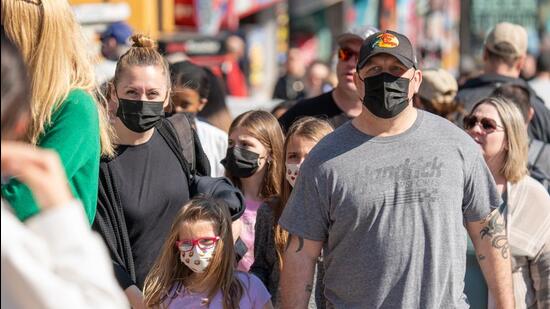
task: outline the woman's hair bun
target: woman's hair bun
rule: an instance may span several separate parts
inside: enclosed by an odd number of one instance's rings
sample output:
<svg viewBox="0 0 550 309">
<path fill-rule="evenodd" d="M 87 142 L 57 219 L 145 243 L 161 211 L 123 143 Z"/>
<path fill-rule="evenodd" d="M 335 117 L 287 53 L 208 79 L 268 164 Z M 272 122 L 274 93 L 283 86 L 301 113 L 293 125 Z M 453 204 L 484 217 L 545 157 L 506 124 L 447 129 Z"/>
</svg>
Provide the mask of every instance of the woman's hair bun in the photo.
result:
<svg viewBox="0 0 550 309">
<path fill-rule="evenodd" d="M 131 36 L 132 43 L 133 41 L 132 47 L 155 48 L 156 48 L 156 42 L 152 39 L 145 35 L 141 34 L 135 34 Z"/>
</svg>

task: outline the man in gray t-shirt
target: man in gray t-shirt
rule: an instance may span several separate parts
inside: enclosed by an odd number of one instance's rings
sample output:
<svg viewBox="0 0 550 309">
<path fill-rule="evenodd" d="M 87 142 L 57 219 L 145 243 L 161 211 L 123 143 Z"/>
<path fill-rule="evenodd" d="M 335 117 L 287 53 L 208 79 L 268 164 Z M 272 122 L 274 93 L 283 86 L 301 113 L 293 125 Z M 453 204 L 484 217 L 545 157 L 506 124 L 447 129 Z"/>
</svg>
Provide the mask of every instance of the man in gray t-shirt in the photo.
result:
<svg viewBox="0 0 550 309">
<path fill-rule="evenodd" d="M 463 293 L 467 231 L 473 241 L 487 282 L 498 308 L 513 308 L 510 260 L 503 222 L 498 211 L 490 212 L 499 206 L 500 198 L 491 175 L 476 144 L 461 130 L 442 118 L 413 108 L 411 99 L 421 83 L 421 72 L 417 68 L 412 46 L 406 37 L 391 31 L 373 34 L 363 42 L 354 78 L 364 107 L 361 115 L 326 137 L 313 149 L 301 168 L 299 178 L 279 223 L 290 233 L 280 285 L 282 308 L 305 308 L 309 296 L 315 260 L 324 247 L 325 270 L 325 294 L 330 308 L 469 308 Z"/>
</svg>

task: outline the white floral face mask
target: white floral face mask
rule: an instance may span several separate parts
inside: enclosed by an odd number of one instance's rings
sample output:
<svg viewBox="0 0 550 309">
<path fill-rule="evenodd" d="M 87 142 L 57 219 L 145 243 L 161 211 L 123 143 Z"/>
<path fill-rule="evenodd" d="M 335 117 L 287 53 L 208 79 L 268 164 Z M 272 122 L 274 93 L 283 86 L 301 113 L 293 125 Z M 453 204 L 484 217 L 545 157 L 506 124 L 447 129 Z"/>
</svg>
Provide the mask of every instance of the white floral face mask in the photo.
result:
<svg viewBox="0 0 550 309">
<path fill-rule="evenodd" d="M 180 251 L 180 260 L 195 273 L 203 273 L 210 263 L 214 252 L 216 247 L 215 245 L 212 247 L 203 249 L 196 245 L 191 251 L 184 252 Z"/>
<path fill-rule="evenodd" d="M 299 171 L 301 164 L 286 163 L 286 178 L 292 187 L 294 187 L 296 180 L 299 174 Z"/>
</svg>

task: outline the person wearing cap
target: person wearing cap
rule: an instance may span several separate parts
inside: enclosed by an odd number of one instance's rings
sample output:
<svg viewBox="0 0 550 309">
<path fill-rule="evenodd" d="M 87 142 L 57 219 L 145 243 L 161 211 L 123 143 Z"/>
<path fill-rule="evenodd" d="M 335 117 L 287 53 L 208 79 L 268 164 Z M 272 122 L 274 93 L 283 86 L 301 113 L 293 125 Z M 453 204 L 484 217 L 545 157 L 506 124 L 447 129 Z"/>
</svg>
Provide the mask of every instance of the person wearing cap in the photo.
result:
<svg viewBox="0 0 550 309">
<path fill-rule="evenodd" d="M 484 72 L 481 76 L 468 80 L 459 90 L 456 99 L 464 105 L 466 112 L 470 112 L 473 106 L 482 99 L 489 96 L 495 89 L 504 84 L 513 84 L 525 87 L 529 90 L 531 100 L 531 104 L 535 112 L 534 116 L 528 127 L 529 137 L 537 139 L 550 144 L 550 110 L 545 106 L 543 101 L 529 85 L 526 81 L 520 78 L 521 69 L 524 65 L 527 49 L 527 32 L 522 26 L 506 22 L 502 22 L 497 24 L 489 33 L 485 40 L 483 54 L 484 68 Z"/>
<path fill-rule="evenodd" d="M 476 143 L 458 127 L 440 117 L 413 107 L 412 96 L 419 89 L 422 79 L 412 45 L 407 37 L 389 30 L 371 35 L 362 43 L 354 79 L 362 104 L 362 112 L 358 117 L 340 127 L 320 141 L 302 164 L 299 177 L 279 223 L 290 234 L 280 283 L 282 308 L 304 308 L 309 295 L 315 259 L 323 249 L 325 265 L 325 295 L 330 308 L 469 308 L 464 292 L 467 234 L 472 238 L 485 278 L 499 308 L 514 308 L 510 260 L 502 218 L 497 210 L 501 200 L 490 172 Z"/>
<path fill-rule="evenodd" d="M 133 32 L 132 28 L 124 22 L 116 22 L 111 24 L 100 34 L 101 46 L 101 54 L 104 58 L 100 63 L 96 64 L 95 70 L 96 74 L 96 80 L 99 86 L 113 78 L 114 76 L 116 67 L 116 63 L 121 55 L 122 55 L 130 48 L 129 39 Z"/>
<path fill-rule="evenodd" d="M 456 123 L 463 118 L 463 107 L 454 100 L 457 93 L 458 87 L 457 81 L 450 73 L 443 69 L 437 69 L 423 70 L 423 79 L 419 89 L 418 93 L 413 96 L 414 107 L 419 108 L 440 116 L 452 122 Z"/>
<path fill-rule="evenodd" d="M 361 26 L 352 28 L 346 32 L 337 37 L 338 48 L 338 60 L 336 68 L 336 73 L 338 84 L 333 90 L 312 98 L 307 99 L 300 101 L 287 111 L 279 120 L 281 125 L 285 131 L 297 120 L 304 116 L 309 116 L 326 118 L 334 127 L 338 127 L 345 122 L 359 115 L 362 109 L 360 99 L 357 94 L 357 90 L 353 80 L 358 53 L 364 39 L 379 30 L 371 26 Z"/>
</svg>

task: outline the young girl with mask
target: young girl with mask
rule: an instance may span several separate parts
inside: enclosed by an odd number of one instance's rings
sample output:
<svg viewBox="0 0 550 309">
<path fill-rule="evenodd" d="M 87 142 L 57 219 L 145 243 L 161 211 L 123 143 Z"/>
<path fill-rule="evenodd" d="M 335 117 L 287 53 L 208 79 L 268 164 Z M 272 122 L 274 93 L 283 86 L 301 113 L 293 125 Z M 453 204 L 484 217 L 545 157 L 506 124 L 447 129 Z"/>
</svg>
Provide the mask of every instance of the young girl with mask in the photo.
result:
<svg viewBox="0 0 550 309">
<path fill-rule="evenodd" d="M 255 234 L 256 238 L 254 249 L 254 255 L 255 259 L 250 271 L 259 277 L 266 286 L 273 297 L 274 303 L 276 299 L 280 270 L 282 266 L 282 257 L 289 234 L 278 225 L 278 221 L 286 204 L 299 173 L 300 166 L 312 148 L 325 136 L 333 131 L 332 126 L 326 121 L 312 117 L 303 117 L 292 125 L 287 133 L 284 145 L 284 165 L 281 164 L 280 173 L 284 174 L 282 182 L 281 197 L 273 206 L 264 204 L 260 208 L 257 213 Z"/>
<path fill-rule="evenodd" d="M 261 282 L 253 275 L 235 271 L 233 240 L 229 212 L 225 204 L 217 200 L 205 198 L 192 199 L 176 215 L 160 254 L 146 279 L 144 291 L 146 307 L 151 308 L 220 308 L 229 309 L 236 308 L 249 309 L 272 308 L 269 294 Z"/>
<path fill-rule="evenodd" d="M 279 167 L 282 162 L 283 148 L 283 134 L 276 118 L 267 111 L 249 111 L 238 116 L 230 126 L 228 146 L 226 157 L 221 161 L 226 170 L 226 174 L 231 180 L 243 193 L 245 197 L 246 210 L 241 218 L 242 226 L 240 237 L 248 249 L 238 265 L 238 269 L 247 272 L 254 261 L 254 230 L 256 219 L 256 213 L 261 204 L 279 198 L 281 177 Z"/>
<path fill-rule="evenodd" d="M 157 52 L 154 41 L 142 35 L 132 35 L 133 46 L 119 59 L 113 81 L 111 97 L 118 106 L 113 126 L 116 132 L 116 155 L 112 158 L 104 158 L 100 165 L 100 181 L 97 214 L 94 226 L 103 236 L 110 250 L 118 282 L 124 290 L 134 308 L 143 306 L 140 290 L 168 232 L 170 224 L 182 205 L 189 201 L 189 172 L 179 159 L 163 130 L 163 108 L 169 104 L 170 81 L 168 65 L 165 59 Z"/>
</svg>

